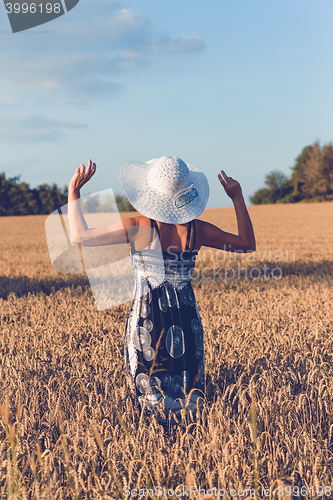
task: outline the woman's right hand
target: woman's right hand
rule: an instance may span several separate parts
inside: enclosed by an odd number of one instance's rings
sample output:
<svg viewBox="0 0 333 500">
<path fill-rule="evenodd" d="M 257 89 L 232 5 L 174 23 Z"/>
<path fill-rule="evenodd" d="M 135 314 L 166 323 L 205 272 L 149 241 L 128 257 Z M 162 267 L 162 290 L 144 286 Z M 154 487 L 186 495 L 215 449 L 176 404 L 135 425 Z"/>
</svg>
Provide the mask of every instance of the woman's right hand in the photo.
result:
<svg viewBox="0 0 333 500">
<path fill-rule="evenodd" d="M 227 176 L 223 169 L 219 175 L 218 173 L 218 177 L 227 195 L 233 200 L 239 197 L 242 197 L 242 190 L 240 185 L 238 181 L 237 181 L 231 177 Z"/>
<path fill-rule="evenodd" d="M 81 164 L 79 168 L 78 166 L 75 173 L 70 181 L 69 186 L 69 190 L 78 191 L 83 187 L 83 185 L 87 183 L 95 173 L 96 171 L 96 164 L 92 162 L 89 158 L 87 170 L 83 164 Z"/>
</svg>

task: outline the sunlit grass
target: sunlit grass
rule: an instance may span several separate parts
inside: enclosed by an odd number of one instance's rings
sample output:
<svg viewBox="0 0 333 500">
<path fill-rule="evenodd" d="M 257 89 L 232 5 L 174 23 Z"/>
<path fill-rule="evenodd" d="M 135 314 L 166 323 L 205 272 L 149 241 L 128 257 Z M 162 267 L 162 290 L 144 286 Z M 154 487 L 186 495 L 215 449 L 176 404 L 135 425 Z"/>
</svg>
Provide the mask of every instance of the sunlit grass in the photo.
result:
<svg viewBox="0 0 333 500">
<path fill-rule="evenodd" d="M 50 267 L 43 227 L 45 217 L 0 218 L 0 230 L 7 236 L 0 241 L 0 332 L 1 359 L 0 488 L 1 498 L 24 499 L 118 499 L 132 489 L 192 489 L 192 498 L 199 498 L 193 488 L 226 490 L 225 498 L 231 498 L 230 489 L 247 490 L 248 496 L 261 498 L 262 488 L 271 488 L 273 498 L 284 498 L 277 494 L 289 486 L 308 488 L 307 498 L 330 498 L 329 490 L 320 495 L 321 489 L 333 485 L 333 356 L 332 352 L 333 274 L 333 239 L 330 221 L 333 204 L 250 207 L 258 243 L 256 261 L 243 259 L 242 266 L 248 270 L 265 265 L 282 269 L 281 278 L 245 278 L 245 270 L 237 280 L 237 267 L 241 257 L 217 261 L 218 268 L 235 268 L 235 279 L 213 278 L 216 255 L 198 261 L 198 271 L 206 268 L 205 280 L 201 275 L 193 282 L 205 333 L 207 403 L 201 417 L 198 411 L 196 422 L 173 427 L 167 432 L 154 420 L 140 419 L 130 396 L 123 359 L 124 331 L 129 304 L 97 312 L 86 276 L 58 274 Z M 235 232 L 235 220 L 231 209 L 207 210 L 203 218 Z M 274 261 L 275 250 L 294 250 L 295 258 Z"/>
</svg>

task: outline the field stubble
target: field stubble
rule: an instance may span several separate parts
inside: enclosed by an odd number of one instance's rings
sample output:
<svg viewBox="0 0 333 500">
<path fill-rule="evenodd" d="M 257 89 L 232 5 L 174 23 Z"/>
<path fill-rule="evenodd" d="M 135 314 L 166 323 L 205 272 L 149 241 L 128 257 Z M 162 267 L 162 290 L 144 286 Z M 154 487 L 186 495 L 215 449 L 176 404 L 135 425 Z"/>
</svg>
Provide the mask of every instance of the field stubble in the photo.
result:
<svg viewBox="0 0 333 500">
<path fill-rule="evenodd" d="M 231 498 L 232 488 L 237 492 L 236 498 L 254 497 L 252 489 L 258 481 L 257 498 L 263 498 L 262 488 L 271 488 L 269 498 L 293 498 L 290 488 L 294 488 L 294 498 L 302 498 L 300 487 L 307 498 L 333 498 L 333 456 L 333 396 L 332 357 L 333 262 L 332 203 L 250 207 L 258 244 L 255 261 L 245 256 L 222 253 L 212 254 L 202 249 L 193 283 L 205 333 L 207 403 L 195 423 L 181 425 L 166 433 L 155 421 L 140 421 L 127 386 L 123 357 L 123 340 L 128 304 L 97 312 L 86 276 L 59 274 L 51 268 L 46 245 L 43 216 L 0 218 L 2 240 L 0 244 L 1 397 L 0 488 L 1 498 L 72 499 L 114 499 L 133 489 L 160 487 L 185 493 L 192 487 L 191 498 L 198 498 L 194 486 L 203 490 L 224 489 L 224 498 Z M 206 210 L 202 217 L 228 231 L 236 231 L 232 208 Z M 281 269 L 278 275 L 250 273 L 251 269 L 261 267 Z"/>
</svg>

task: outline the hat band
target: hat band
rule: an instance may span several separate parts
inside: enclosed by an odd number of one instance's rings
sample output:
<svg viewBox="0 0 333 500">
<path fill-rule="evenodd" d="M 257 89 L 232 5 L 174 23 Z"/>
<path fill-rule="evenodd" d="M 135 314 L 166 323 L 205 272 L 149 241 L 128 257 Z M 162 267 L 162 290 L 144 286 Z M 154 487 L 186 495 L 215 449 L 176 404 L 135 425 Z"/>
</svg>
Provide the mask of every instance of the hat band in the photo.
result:
<svg viewBox="0 0 333 500">
<path fill-rule="evenodd" d="M 175 196 L 174 200 L 174 204 L 177 209 L 178 209 L 182 208 L 188 204 L 192 203 L 195 199 L 196 203 L 198 200 L 198 194 L 197 190 L 193 187 L 194 184 L 190 185 L 185 191 L 183 190 Z"/>
</svg>

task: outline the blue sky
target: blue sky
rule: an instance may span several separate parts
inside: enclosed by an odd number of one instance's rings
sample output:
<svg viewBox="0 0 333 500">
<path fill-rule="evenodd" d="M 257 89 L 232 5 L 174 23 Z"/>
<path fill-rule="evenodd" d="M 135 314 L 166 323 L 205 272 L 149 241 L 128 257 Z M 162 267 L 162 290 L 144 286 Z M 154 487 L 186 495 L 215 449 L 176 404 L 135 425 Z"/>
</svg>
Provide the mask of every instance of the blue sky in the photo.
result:
<svg viewBox="0 0 333 500">
<path fill-rule="evenodd" d="M 118 177 L 118 166 L 126 159 L 144 161 L 165 155 L 177 156 L 203 170 L 208 178 L 211 192 L 208 207 L 229 206 L 229 201 L 217 180 L 217 173 L 222 169 L 241 182 L 246 200 L 256 190 L 263 186 L 265 174 L 276 168 L 289 175 L 291 166 L 303 147 L 319 140 L 322 145 L 333 140 L 333 6 L 332 0 L 278 0 L 190 0 L 80 0 L 79 4 L 67 14 L 45 25 L 15 34 L 11 32 L 4 5 L 0 5 L 0 126 L 1 169 L 9 176 L 20 175 L 22 180 L 35 186 L 43 182 L 66 185 L 79 163 L 86 163 L 90 156 L 97 164 L 96 175 L 83 191 L 82 195 L 111 187 L 116 192 L 123 193 Z"/>
</svg>

